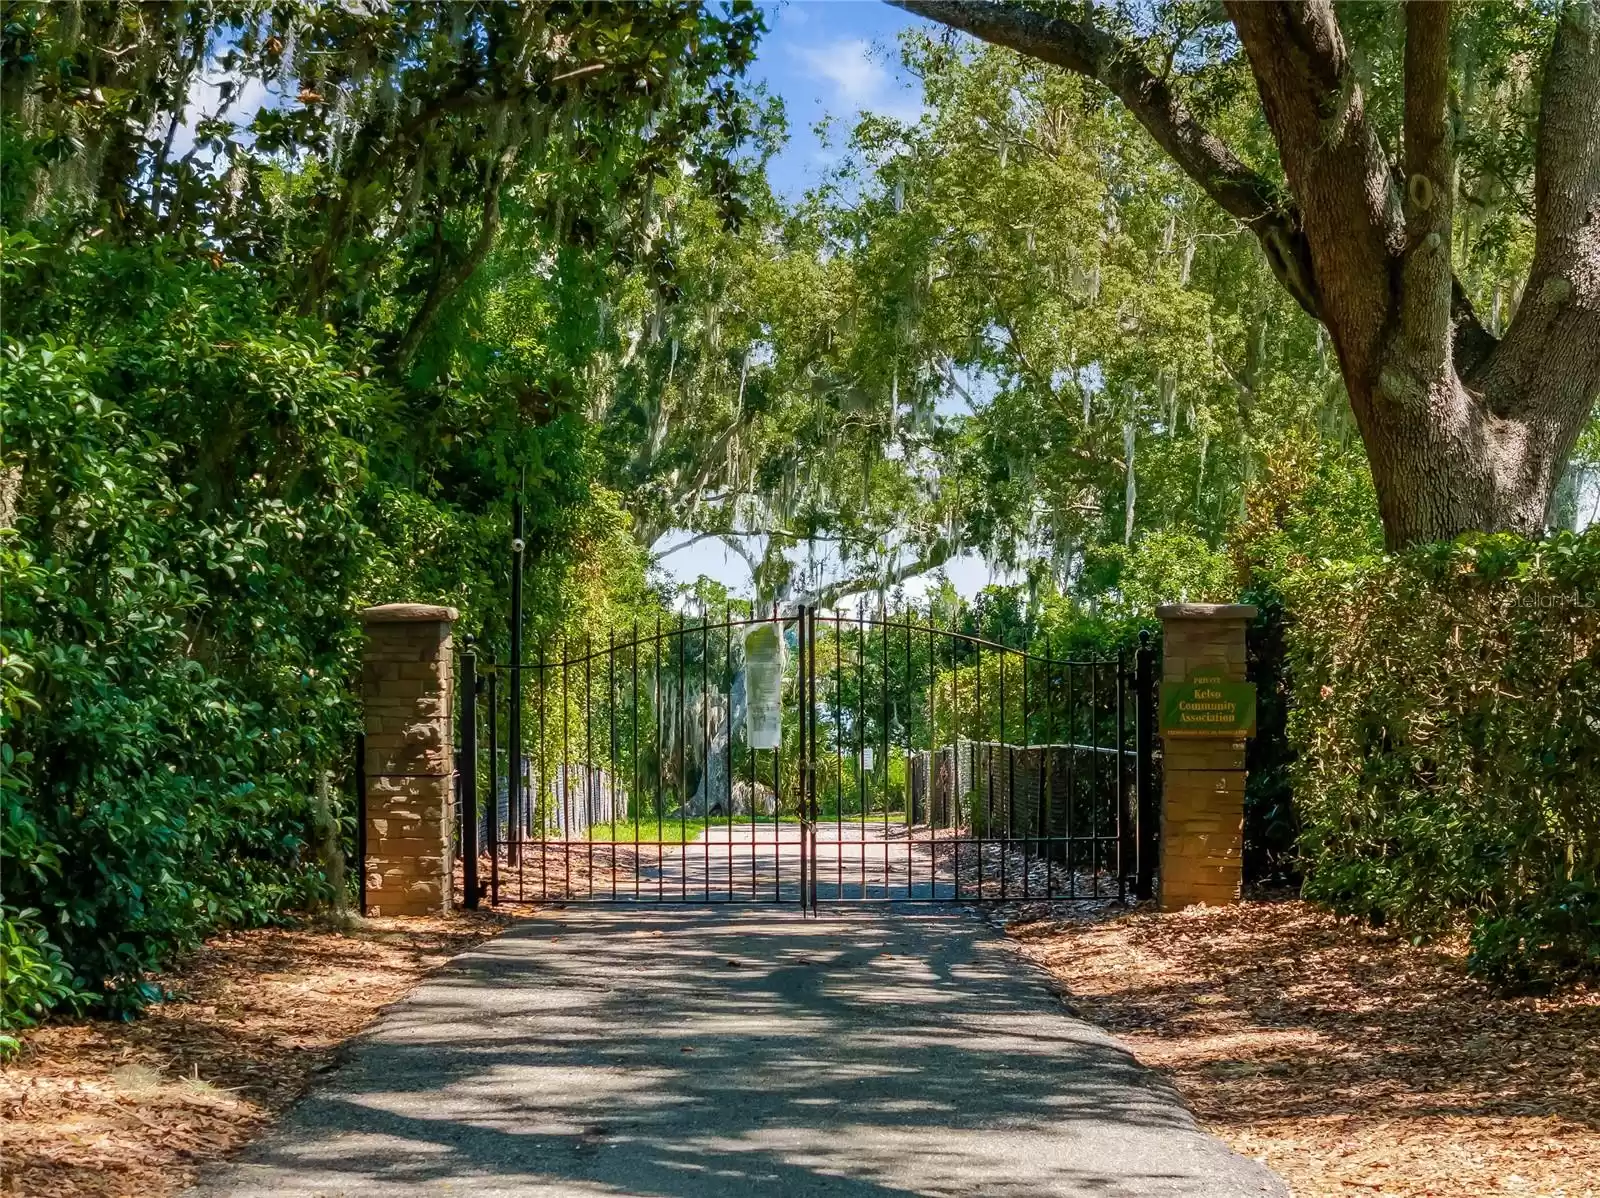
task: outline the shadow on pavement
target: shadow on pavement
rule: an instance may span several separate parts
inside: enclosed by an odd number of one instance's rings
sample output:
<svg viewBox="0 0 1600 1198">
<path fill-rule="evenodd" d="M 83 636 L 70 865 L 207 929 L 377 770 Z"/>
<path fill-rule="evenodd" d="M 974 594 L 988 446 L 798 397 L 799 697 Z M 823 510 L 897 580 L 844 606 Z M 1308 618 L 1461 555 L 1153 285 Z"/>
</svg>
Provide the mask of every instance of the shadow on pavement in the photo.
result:
<svg viewBox="0 0 1600 1198">
<path fill-rule="evenodd" d="M 979 921 L 963 912 L 848 911 L 807 920 L 797 912 L 629 908 L 548 911 L 463 957 L 396 1007 L 352 1049 L 351 1060 L 266 1140 L 195 1192 L 206 1195 L 356 1195 L 436 1193 L 663 1196 L 824 1194 L 863 1198 L 897 1195 L 1207 1195 L 1285 1194 L 1276 1178 L 1199 1132 L 1173 1093 L 1104 1033 L 1068 1016 L 1037 974 Z"/>
</svg>

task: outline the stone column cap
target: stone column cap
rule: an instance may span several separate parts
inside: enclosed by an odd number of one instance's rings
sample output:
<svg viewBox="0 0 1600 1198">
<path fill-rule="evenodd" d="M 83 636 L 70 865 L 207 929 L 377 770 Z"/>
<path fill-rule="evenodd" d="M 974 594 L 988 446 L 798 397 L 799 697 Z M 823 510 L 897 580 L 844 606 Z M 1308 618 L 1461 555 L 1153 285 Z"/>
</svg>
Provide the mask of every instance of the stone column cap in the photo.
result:
<svg viewBox="0 0 1600 1198">
<path fill-rule="evenodd" d="M 416 622 L 453 622 L 459 618 L 459 610 L 453 607 L 415 603 L 392 603 L 365 608 L 359 613 L 363 624 Z"/>
<path fill-rule="evenodd" d="M 1208 618 L 1241 619 L 1247 620 L 1255 618 L 1259 612 L 1257 606 L 1245 604 L 1172 603 L 1159 605 L 1156 610 L 1157 616 L 1162 619 Z"/>
</svg>

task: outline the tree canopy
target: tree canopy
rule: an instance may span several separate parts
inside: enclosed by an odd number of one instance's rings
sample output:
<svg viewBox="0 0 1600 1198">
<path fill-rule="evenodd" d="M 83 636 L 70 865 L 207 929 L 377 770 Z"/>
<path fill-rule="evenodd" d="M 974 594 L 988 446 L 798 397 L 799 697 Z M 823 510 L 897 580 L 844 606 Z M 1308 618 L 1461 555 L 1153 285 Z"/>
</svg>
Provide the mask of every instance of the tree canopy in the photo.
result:
<svg viewBox="0 0 1600 1198">
<path fill-rule="evenodd" d="M 1371 464 L 1388 541 L 1399 545 L 1477 530 L 1542 531 L 1573 447 L 1600 394 L 1600 89 L 1600 19 L 1589 0 L 1542 6 L 1291 3 L 1170 4 L 1104 9 L 1084 4 L 994 4 L 952 0 L 895 0 L 902 7 L 1093 81 L 1119 100 L 1164 152 L 1222 211 L 1253 232 L 1282 287 L 1329 331 Z M 1238 127 L 1241 104 L 1256 116 Z"/>
</svg>

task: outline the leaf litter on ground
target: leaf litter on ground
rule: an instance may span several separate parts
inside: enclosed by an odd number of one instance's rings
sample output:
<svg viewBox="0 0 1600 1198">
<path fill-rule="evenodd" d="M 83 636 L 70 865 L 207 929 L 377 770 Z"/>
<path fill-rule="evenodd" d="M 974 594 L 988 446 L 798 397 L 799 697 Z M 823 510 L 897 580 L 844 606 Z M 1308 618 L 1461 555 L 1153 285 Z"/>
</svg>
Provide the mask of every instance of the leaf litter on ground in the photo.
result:
<svg viewBox="0 0 1600 1198">
<path fill-rule="evenodd" d="M 179 1192 L 193 1181 L 201 1164 L 224 1157 L 245 1143 L 302 1094 L 313 1076 L 334 1067 L 341 1046 L 433 969 L 507 925 L 507 916 L 459 911 L 438 917 L 362 919 L 346 930 L 268 929 L 219 934 L 158 982 L 174 995 L 132 1022 L 89 1020 L 51 1024 L 24 1033 L 20 1055 L 0 1069 L 0 1116 L 6 1128 L 0 1162 L 0 1191 L 32 1197 L 154 1198 Z"/>
<path fill-rule="evenodd" d="M 1142 1062 L 1169 1076 L 1202 1123 L 1240 1152 L 1268 1164 L 1302 1198 L 1379 1194 L 1405 1198 L 1477 1198 L 1499 1194 L 1600 1197 L 1600 987 L 1577 985 L 1545 995 L 1492 990 L 1465 973 L 1465 943 L 1457 937 L 1425 945 L 1330 914 L 1297 899 L 1280 899 L 1163 914 L 1147 908 L 1081 915 L 1039 906 L 1004 911 L 1005 926 L 1024 954 L 1052 973 L 1073 1011 L 1117 1034 Z"/>
</svg>

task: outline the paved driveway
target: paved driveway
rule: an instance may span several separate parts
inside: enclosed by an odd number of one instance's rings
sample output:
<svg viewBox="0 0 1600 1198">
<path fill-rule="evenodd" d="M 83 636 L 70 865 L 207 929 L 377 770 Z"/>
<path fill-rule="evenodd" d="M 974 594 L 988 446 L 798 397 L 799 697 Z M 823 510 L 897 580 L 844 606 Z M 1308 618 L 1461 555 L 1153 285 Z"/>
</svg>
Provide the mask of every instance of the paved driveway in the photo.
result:
<svg viewBox="0 0 1600 1198">
<path fill-rule="evenodd" d="M 600 1196 L 819 1195 L 852 1198 L 903 1196 L 1187 1195 L 1217 1198 L 1288 1194 L 1272 1175 L 1199 1131 L 1169 1089 L 1105 1034 L 1067 1015 L 1044 979 L 981 921 L 961 910 L 847 909 L 807 920 L 792 908 L 653 908 L 630 905 L 545 912 L 462 957 L 392 1009 L 333 1075 L 243 1159 L 204 1179 L 195 1196 L 472 1195 Z"/>
</svg>

